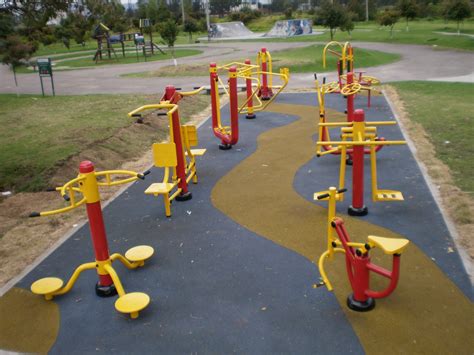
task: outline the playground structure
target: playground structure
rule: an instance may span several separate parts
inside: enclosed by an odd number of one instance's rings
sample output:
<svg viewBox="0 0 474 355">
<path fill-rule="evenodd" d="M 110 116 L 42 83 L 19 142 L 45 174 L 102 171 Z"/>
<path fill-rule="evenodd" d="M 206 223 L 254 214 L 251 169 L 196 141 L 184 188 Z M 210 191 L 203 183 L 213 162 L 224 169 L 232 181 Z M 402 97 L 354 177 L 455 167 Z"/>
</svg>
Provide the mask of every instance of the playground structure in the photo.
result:
<svg viewBox="0 0 474 355">
<path fill-rule="evenodd" d="M 333 287 L 324 269 L 324 264 L 327 259 L 333 260 L 334 254 L 339 253 L 345 254 L 347 273 L 353 292 L 347 299 L 347 304 L 350 309 L 361 312 L 372 310 L 375 306 L 375 299 L 387 297 L 396 289 L 399 279 L 400 263 L 401 255 L 404 250 L 409 244 L 409 240 L 402 238 L 388 238 L 369 235 L 366 243 L 351 242 L 349 235 L 344 225 L 344 221 L 340 218 L 336 217 L 336 202 L 347 189 L 337 189 L 331 186 L 327 192 L 322 194 L 315 194 L 315 200 L 328 200 L 327 235 L 327 249 L 319 258 L 318 266 L 322 280 L 316 287 L 326 286 L 329 291 L 333 291 Z M 369 251 L 375 248 L 379 248 L 387 255 L 392 255 L 392 269 L 388 270 L 371 262 Z M 384 291 L 374 291 L 370 289 L 370 279 L 371 271 L 390 280 L 389 284 Z"/>
<path fill-rule="evenodd" d="M 95 172 L 93 163 L 89 161 L 82 161 L 79 167 L 79 175 L 62 186 L 53 190 L 58 191 L 64 199 L 69 202 L 69 206 L 55 210 L 31 213 L 30 217 L 48 216 L 68 212 L 86 203 L 88 219 L 95 255 L 95 261 L 82 264 L 76 268 L 71 277 L 64 287 L 61 278 L 49 277 L 39 279 L 31 285 L 31 291 L 36 294 L 44 296 L 46 300 L 51 300 L 56 296 L 63 295 L 71 290 L 81 273 L 86 270 L 96 269 L 99 279 L 95 288 L 97 295 L 101 297 L 110 297 L 118 293 L 119 297 L 114 304 L 117 311 L 130 314 L 131 318 L 137 318 L 139 314 L 149 303 L 150 299 L 147 294 L 139 292 L 126 293 L 118 275 L 112 265 L 112 261 L 119 260 L 129 269 L 134 269 L 144 266 L 144 262 L 152 256 L 155 250 L 151 247 L 143 245 L 134 247 L 128 250 L 123 257 L 120 253 L 109 254 L 108 245 L 103 217 L 100 200 L 99 186 L 114 186 L 131 182 L 139 179 L 143 179 L 148 172 L 141 174 L 132 171 L 122 170 L 115 170 Z M 120 180 L 112 180 L 111 175 L 127 175 L 131 177 Z M 83 198 L 77 201 L 75 193 L 81 194 Z"/>
<path fill-rule="evenodd" d="M 404 201 L 403 194 L 399 191 L 383 189 L 379 189 L 377 182 L 376 147 L 388 145 L 399 145 L 406 144 L 406 141 L 399 141 L 377 140 L 377 126 L 396 125 L 396 121 L 381 121 L 365 122 L 365 114 L 362 108 L 354 111 L 353 121 L 349 122 L 319 123 L 324 128 L 341 128 L 341 141 L 318 141 L 317 144 L 319 152 L 321 145 L 330 144 L 332 148 L 328 151 L 322 152 L 319 156 L 335 152 L 339 152 L 341 157 L 340 164 L 339 189 L 343 189 L 345 184 L 346 157 L 349 149 L 352 156 L 353 163 L 352 170 L 352 204 L 348 209 L 349 214 L 355 216 L 363 216 L 368 213 L 368 209 L 364 202 L 364 163 L 365 147 L 368 147 L 370 156 L 371 166 L 372 199 L 374 202 L 383 201 Z M 329 191 L 322 191 L 314 195 L 327 194 Z M 338 195 L 337 200 L 342 201 L 343 195 Z"/>
<path fill-rule="evenodd" d="M 247 119 L 252 119 L 256 118 L 255 112 L 263 111 L 269 106 L 284 89 L 287 86 L 289 78 L 289 72 L 288 68 L 281 68 L 279 73 L 273 72 L 271 53 L 264 48 L 257 54 L 256 65 L 252 65 L 248 58 L 244 63 L 234 62 L 219 66 L 215 63 L 211 63 L 209 68 L 212 117 L 212 127 L 215 136 L 221 140 L 220 149 L 225 150 L 231 149 L 233 145 L 237 144 L 239 137 L 238 118 L 240 113 L 245 113 Z M 229 96 L 230 118 L 230 126 L 224 126 L 221 119 L 219 89 L 222 88 L 225 94 Z M 237 79 L 245 80 L 246 98 L 243 103 L 239 106 L 237 90 Z M 228 85 L 224 84 L 219 75 L 219 71 L 227 71 L 228 77 Z M 273 76 L 277 76 L 282 80 L 282 85 L 273 85 Z"/>
<path fill-rule="evenodd" d="M 365 75 L 363 71 L 355 71 L 354 62 L 354 51 L 350 42 L 341 43 L 336 41 L 332 41 L 327 43 L 323 50 L 323 67 L 326 68 L 326 59 L 328 52 L 338 58 L 337 65 L 338 80 L 339 90 L 333 90 L 332 92 L 340 93 L 344 85 L 349 84 L 356 83 L 360 85 L 360 90 L 366 91 L 368 99 L 367 104 L 369 108 L 371 105 L 371 95 L 372 91 L 379 93 L 373 86 L 380 85 L 380 80 L 374 77 Z M 352 81 L 349 82 L 348 73 L 352 73 L 359 74 L 352 77 Z"/>
<path fill-rule="evenodd" d="M 319 107 L 318 141 L 326 142 L 330 140 L 329 128 L 323 124 L 326 123 L 325 96 L 328 93 L 338 92 L 345 96 L 347 104 L 346 112 L 347 122 L 352 122 L 354 119 L 354 101 L 356 93 L 362 89 L 361 85 L 353 80 L 354 74 L 350 71 L 347 75 L 347 83 L 341 88 L 340 83 L 336 82 L 332 82 L 326 83 L 323 77 L 323 84 L 319 85 L 317 76 L 315 73 L 315 83 Z M 333 147 L 329 144 L 322 144 L 317 146 L 316 152 L 318 157 L 327 154 L 332 154 L 337 155 L 342 154 L 340 150 Z M 352 166 L 352 149 L 347 149 L 347 164 Z M 382 149 L 383 145 L 376 146 L 376 152 Z M 370 149 L 365 149 L 364 154 L 370 154 Z M 384 137 L 376 138 L 377 141 L 383 141 Z"/>
<path fill-rule="evenodd" d="M 103 58 L 104 51 L 107 55 L 107 59 L 111 60 L 113 55 L 115 59 L 117 59 L 117 55 L 113 46 L 115 44 L 120 44 L 121 48 L 122 56 L 126 58 L 126 42 L 133 42 L 138 61 L 139 56 L 138 55 L 140 49 L 146 61 L 146 56 L 153 55 L 155 49 L 164 54 L 166 53 L 153 42 L 152 34 L 150 30 L 150 40 L 147 44 L 142 33 L 148 27 L 140 27 L 141 32 L 129 33 L 121 33 L 117 35 L 111 35 L 108 27 L 102 23 L 96 26 L 94 33 L 93 38 L 97 40 L 97 49 L 92 59 L 97 63 L 105 58 Z"/>
<path fill-rule="evenodd" d="M 196 166 L 196 156 L 201 156 L 205 154 L 206 149 L 191 149 L 198 145 L 197 127 L 193 125 L 182 125 L 180 121 L 178 104 L 181 99 L 186 96 L 196 95 L 202 91 L 204 87 L 198 89 L 190 92 L 178 92 L 174 86 L 167 86 L 159 104 L 154 104 L 142 106 L 134 110 L 127 115 L 130 117 L 136 117 L 140 120 L 142 120 L 141 112 L 149 110 L 165 110 L 169 121 L 169 142 L 163 143 L 155 143 L 152 148 L 154 163 L 155 167 L 164 168 L 164 177 L 162 182 L 151 184 L 144 193 L 156 196 L 162 195 L 165 207 L 165 212 L 167 217 L 171 217 L 171 201 L 175 200 L 180 201 L 185 201 L 192 198 L 192 194 L 187 187 L 191 179 L 195 185 L 198 181 Z M 170 169 L 174 170 L 170 180 Z"/>
</svg>

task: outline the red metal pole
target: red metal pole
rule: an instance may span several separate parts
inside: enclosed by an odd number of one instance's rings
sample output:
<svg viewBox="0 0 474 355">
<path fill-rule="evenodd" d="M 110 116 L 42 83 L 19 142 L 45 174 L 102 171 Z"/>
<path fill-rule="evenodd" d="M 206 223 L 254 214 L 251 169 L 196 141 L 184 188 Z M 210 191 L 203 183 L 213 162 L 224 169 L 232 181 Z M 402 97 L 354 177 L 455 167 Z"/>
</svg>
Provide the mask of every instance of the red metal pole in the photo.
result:
<svg viewBox="0 0 474 355">
<path fill-rule="evenodd" d="M 363 216 L 368 214 L 368 210 L 364 203 L 364 145 L 353 145 L 352 158 L 353 163 L 352 172 L 352 204 L 348 209 L 349 215 L 358 216 Z M 364 140 L 364 123 L 365 115 L 363 109 L 359 109 L 354 112 L 354 117 L 353 134 L 358 141 L 359 134 Z"/>
<path fill-rule="evenodd" d="M 81 174 L 92 174 L 86 183 L 88 188 L 85 193 L 85 196 L 87 200 L 86 207 L 89 223 L 89 225 L 96 261 L 101 262 L 109 261 L 109 256 L 108 245 L 103 217 L 101 207 L 99 191 L 94 172 L 94 164 L 90 161 L 82 161 L 79 166 L 79 170 Z M 98 272 L 99 280 L 96 286 L 96 295 L 103 297 L 112 296 L 117 294 L 116 290 L 110 275 L 106 274 L 102 275 Z"/>
<path fill-rule="evenodd" d="M 261 51 L 262 54 L 261 59 L 261 63 L 262 77 L 261 98 L 263 100 L 270 100 L 272 95 L 268 86 L 267 74 L 266 74 L 268 69 L 267 65 L 267 61 L 266 48 L 262 48 Z"/>
<path fill-rule="evenodd" d="M 252 81 L 249 77 L 246 80 L 246 85 L 247 105 L 247 111 L 246 118 L 249 119 L 253 119 L 257 117 L 253 111 L 253 107 L 252 86 Z M 249 65 L 251 64 L 251 60 L 249 59 L 245 59 L 245 64 Z"/>
<path fill-rule="evenodd" d="M 347 120 L 348 122 L 352 122 L 354 120 L 353 115 L 354 117 L 354 99 L 355 95 L 353 94 L 347 96 Z M 354 82 L 353 78 L 353 74 L 354 73 L 350 72 L 348 73 L 347 74 L 347 85 L 349 85 L 353 83 Z"/>
<path fill-rule="evenodd" d="M 238 142 L 239 136 L 239 125 L 238 121 L 239 117 L 238 110 L 237 82 L 237 70 L 235 66 L 232 66 L 229 70 L 229 93 L 230 99 L 229 104 L 230 108 L 231 138 L 230 145 L 234 145 Z"/>
<path fill-rule="evenodd" d="M 178 201 L 183 201 L 191 199 L 192 195 L 188 188 L 186 180 L 186 173 L 185 169 L 186 163 L 184 155 L 184 150 L 182 142 L 181 129 L 179 114 L 177 109 L 172 115 L 172 123 L 173 137 L 176 148 L 177 161 L 176 172 L 177 176 L 179 179 L 178 187 L 181 188 L 181 192 L 175 199 Z M 165 88 L 165 99 L 172 101 L 176 91 L 175 86 L 170 85 Z"/>
<path fill-rule="evenodd" d="M 218 75 L 216 70 L 217 66 L 215 62 L 211 62 L 213 63 L 210 63 L 210 88 L 211 102 L 212 124 L 213 130 L 218 127 L 217 117 L 218 113 L 217 110 L 220 110 L 220 107 L 217 107 L 217 99 L 216 95 L 218 95 L 216 88 L 218 81 Z"/>
<path fill-rule="evenodd" d="M 370 284 L 370 275 L 368 270 L 367 265 L 371 259 L 366 255 L 355 257 L 352 261 L 352 267 L 353 273 L 352 284 L 353 294 L 349 295 L 347 299 L 347 303 L 348 307 L 356 311 L 362 312 L 372 310 L 375 306 L 375 302 L 373 298 L 367 296 L 366 291 L 369 290 Z"/>
</svg>

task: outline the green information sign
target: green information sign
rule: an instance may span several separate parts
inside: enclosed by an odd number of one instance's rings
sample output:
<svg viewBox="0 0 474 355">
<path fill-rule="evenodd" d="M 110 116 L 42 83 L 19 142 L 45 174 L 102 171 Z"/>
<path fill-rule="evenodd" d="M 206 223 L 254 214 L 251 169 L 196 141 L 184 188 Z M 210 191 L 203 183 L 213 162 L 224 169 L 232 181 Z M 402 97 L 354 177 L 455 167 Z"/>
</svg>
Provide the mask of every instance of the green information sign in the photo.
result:
<svg viewBox="0 0 474 355">
<path fill-rule="evenodd" d="M 43 77 L 50 77 L 51 79 L 52 91 L 54 97 L 55 95 L 54 82 L 53 78 L 52 65 L 51 58 L 39 58 L 38 60 L 37 58 L 37 63 L 40 80 L 41 83 L 42 95 L 45 96 L 43 82 Z"/>
</svg>

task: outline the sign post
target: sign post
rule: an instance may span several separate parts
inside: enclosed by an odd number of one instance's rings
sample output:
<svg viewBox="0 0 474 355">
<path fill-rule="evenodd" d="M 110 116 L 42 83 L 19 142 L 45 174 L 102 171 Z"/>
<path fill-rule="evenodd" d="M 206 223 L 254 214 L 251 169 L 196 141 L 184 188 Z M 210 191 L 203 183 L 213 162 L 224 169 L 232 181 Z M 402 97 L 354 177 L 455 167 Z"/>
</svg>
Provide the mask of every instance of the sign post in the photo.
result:
<svg viewBox="0 0 474 355">
<path fill-rule="evenodd" d="M 55 95 L 54 81 L 53 77 L 52 66 L 51 58 L 39 58 L 38 60 L 37 58 L 37 63 L 40 80 L 42 92 L 42 96 L 44 97 L 45 95 L 43 83 L 43 77 L 50 77 L 51 79 L 52 91 L 54 97 Z"/>
</svg>

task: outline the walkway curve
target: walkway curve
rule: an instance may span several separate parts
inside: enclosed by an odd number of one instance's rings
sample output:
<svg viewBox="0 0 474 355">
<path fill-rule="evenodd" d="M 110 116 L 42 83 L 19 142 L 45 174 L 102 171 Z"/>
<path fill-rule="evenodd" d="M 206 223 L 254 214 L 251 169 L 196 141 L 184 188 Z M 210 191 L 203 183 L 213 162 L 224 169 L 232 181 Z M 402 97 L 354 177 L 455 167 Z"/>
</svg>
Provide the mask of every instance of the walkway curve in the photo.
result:
<svg viewBox="0 0 474 355">
<path fill-rule="evenodd" d="M 61 94 L 77 95 L 94 94 L 135 94 L 139 93 L 148 94 L 160 93 L 165 86 L 171 83 L 176 86 L 187 89 L 200 85 L 205 85 L 209 82 L 207 77 L 146 78 L 123 78 L 123 74 L 153 70 L 172 64 L 170 60 L 153 62 L 121 65 L 105 66 L 98 68 L 56 72 L 55 77 L 56 93 Z M 428 46 L 362 42 L 354 42 L 355 47 L 400 54 L 402 59 L 397 62 L 376 67 L 370 69 L 370 74 L 379 78 L 384 82 L 391 81 L 420 80 L 432 80 L 455 77 L 459 80 L 470 81 L 469 76 L 463 79 L 464 75 L 474 73 L 474 52 L 446 50 Z M 195 56 L 181 58 L 177 61 L 182 64 L 197 63 L 206 63 L 212 61 L 221 61 L 239 56 L 253 58 L 261 46 L 267 46 L 270 50 L 275 51 L 303 47 L 315 44 L 323 44 L 323 42 L 274 42 L 266 44 L 262 42 L 247 42 L 227 43 L 200 44 L 185 46 L 189 48 L 201 49 L 203 53 Z M 18 75 L 20 93 L 41 93 L 38 75 L 34 73 Z M 12 74 L 6 66 L 0 66 L 0 93 L 16 93 Z M 313 73 L 292 74 L 289 88 L 311 88 L 313 84 Z M 334 78 L 333 69 L 328 76 L 329 81 Z"/>
</svg>

